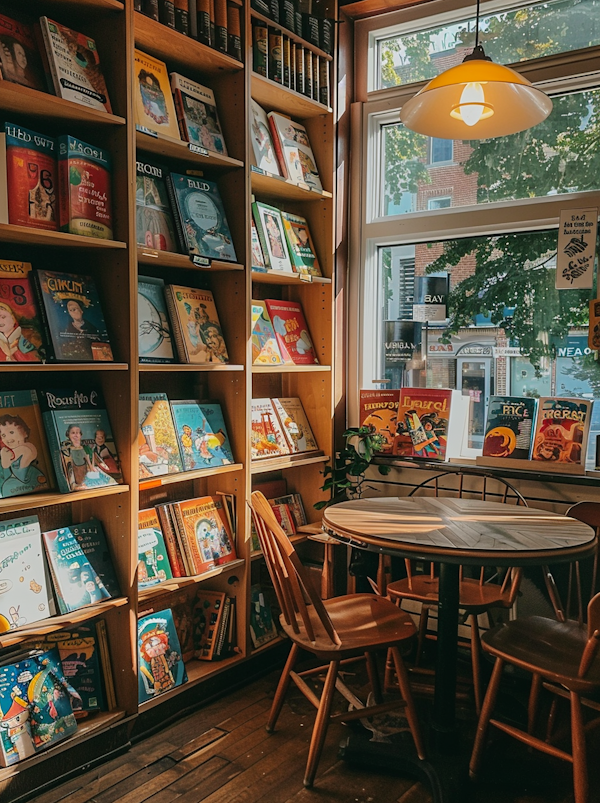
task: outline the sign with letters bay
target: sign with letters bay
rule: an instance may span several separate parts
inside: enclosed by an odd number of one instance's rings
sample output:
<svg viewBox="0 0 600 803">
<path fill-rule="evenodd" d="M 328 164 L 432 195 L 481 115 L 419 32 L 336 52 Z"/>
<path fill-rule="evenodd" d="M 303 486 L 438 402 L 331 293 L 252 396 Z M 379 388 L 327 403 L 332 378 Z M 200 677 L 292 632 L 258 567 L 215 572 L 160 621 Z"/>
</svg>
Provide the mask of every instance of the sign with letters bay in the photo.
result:
<svg viewBox="0 0 600 803">
<path fill-rule="evenodd" d="M 556 277 L 556 289 L 592 289 L 594 279 L 594 265 L 596 246 L 598 211 L 597 207 L 588 209 L 566 209 L 561 211 L 558 234 Z"/>
</svg>

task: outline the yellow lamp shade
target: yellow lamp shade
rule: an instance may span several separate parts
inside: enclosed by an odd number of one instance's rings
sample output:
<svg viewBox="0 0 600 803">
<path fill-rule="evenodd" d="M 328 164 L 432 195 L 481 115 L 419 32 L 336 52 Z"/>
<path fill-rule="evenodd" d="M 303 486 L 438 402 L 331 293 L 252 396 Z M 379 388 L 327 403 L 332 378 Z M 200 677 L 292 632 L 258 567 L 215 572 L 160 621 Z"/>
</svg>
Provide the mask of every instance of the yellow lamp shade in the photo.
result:
<svg viewBox="0 0 600 803">
<path fill-rule="evenodd" d="M 459 140 L 471 140 L 501 137 L 533 127 L 544 120 L 552 111 L 552 101 L 548 96 L 511 68 L 496 64 L 485 58 L 468 58 L 464 62 L 443 72 L 434 78 L 413 97 L 402 106 L 400 117 L 402 123 L 411 130 L 432 137 Z"/>
</svg>

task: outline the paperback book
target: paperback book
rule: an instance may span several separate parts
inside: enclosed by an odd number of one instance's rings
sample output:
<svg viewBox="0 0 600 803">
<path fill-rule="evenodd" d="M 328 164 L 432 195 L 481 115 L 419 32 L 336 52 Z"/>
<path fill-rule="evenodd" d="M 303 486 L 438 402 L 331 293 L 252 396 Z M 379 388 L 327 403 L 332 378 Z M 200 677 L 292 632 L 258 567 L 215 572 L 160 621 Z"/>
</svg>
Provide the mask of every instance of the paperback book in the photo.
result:
<svg viewBox="0 0 600 803">
<path fill-rule="evenodd" d="M 0 394 L 0 498 L 7 498 L 51 490 L 54 486 L 50 467 L 51 461 L 44 432 L 44 428 L 36 390 L 19 390 Z"/>
<path fill-rule="evenodd" d="M 315 276 L 322 276 L 315 249 L 310 234 L 308 224 L 305 218 L 283 211 L 281 215 L 287 241 L 291 263 L 294 270 L 300 274 Z"/>
<path fill-rule="evenodd" d="M 227 433 L 221 412 L 212 409 L 217 406 L 194 400 L 177 400 L 171 402 L 174 423 L 183 461 L 183 466 L 186 471 L 219 466 L 234 463 Z M 213 422 L 209 423 L 206 412 Z"/>
<path fill-rule="evenodd" d="M 141 589 L 156 585 L 173 577 L 163 534 L 155 507 L 138 511 L 138 587 Z"/>
<path fill-rule="evenodd" d="M 295 397 L 293 398 L 273 398 L 272 402 L 281 424 L 286 438 L 290 453 L 318 450 L 318 445 L 312 431 L 300 399 Z"/>
<path fill-rule="evenodd" d="M 138 406 L 140 430 L 138 436 L 139 464 L 139 475 L 140 479 L 177 473 L 183 471 L 183 465 L 169 401 L 166 393 L 152 393 L 150 394 L 140 394 Z"/>
<path fill-rule="evenodd" d="M 133 88 L 134 96 L 136 126 L 143 131 L 144 129 L 179 140 L 180 138 L 174 104 L 170 86 L 168 73 L 165 63 L 136 49 L 134 49 L 134 84 Z"/>
<path fill-rule="evenodd" d="M 187 682 L 187 674 L 171 610 L 165 609 L 147 616 L 141 617 L 138 621 L 138 698 L 140 703 L 150 700 Z"/>
<path fill-rule="evenodd" d="M 443 461 L 446 457 L 446 449 L 448 441 L 450 411 L 452 399 L 452 390 L 425 388 L 402 388 L 400 392 L 396 431 L 397 435 L 395 446 L 396 454 L 409 454 L 413 456 Z M 407 444 L 407 437 L 411 445 Z"/>
<path fill-rule="evenodd" d="M 253 364 L 266 365 L 280 365 L 282 362 L 281 355 L 273 327 L 265 305 L 265 301 L 252 300 L 251 311 L 251 320 L 252 332 L 251 330 Z"/>
<path fill-rule="evenodd" d="M 491 396 L 489 400 L 484 440 L 482 453 L 484 457 L 505 458 L 528 460 L 530 454 L 534 421 L 536 410 L 536 399 L 525 397 L 501 396 Z"/>
<path fill-rule="evenodd" d="M 273 299 L 266 299 L 265 304 L 269 314 L 284 363 L 299 365 L 310 365 L 319 363 L 308 329 L 301 304 L 293 301 L 281 301 Z"/>
<path fill-rule="evenodd" d="M 59 230 L 72 234 L 103 239 L 112 239 L 111 170 L 111 160 L 107 151 L 99 147 L 88 144 L 74 137 L 66 135 L 58 138 L 59 166 Z"/>
<path fill-rule="evenodd" d="M 212 291 L 176 285 L 166 285 L 165 290 L 165 297 L 171 320 L 179 360 L 184 363 L 202 364 L 207 363 L 227 363 L 229 358 L 213 296 Z"/>
<path fill-rule="evenodd" d="M 542 462 L 568 464 L 585 467 L 586 450 L 591 419 L 592 401 L 576 398 L 541 397 L 538 401 L 538 407 L 534 433 L 531 459 Z"/>
<path fill-rule="evenodd" d="M 314 155 L 311 148 L 307 132 L 304 126 L 277 112 L 269 112 L 268 117 L 275 148 L 282 174 L 296 184 L 305 184 L 312 190 L 322 191 L 322 186 Z"/>
<path fill-rule="evenodd" d="M 250 624 L 250 633 L 254 649 L 275 639 L 278 635 L 272 615 L 271 608 L 259 584 L 255 584 L 251 586 L 251 596 L 249 622 Z"/>
<path fill-rule="evenodd" d="M 290 451 L 287 440 L 271 399 L 267 398 L 252 399 L 251 406 L 251 460 L 288 455 Z"/>
<path fill-rule="evenodd" d="M 0 362 L 41 362 L 43 351 L 43 329 L 32 282 L 31 263 L 0 259 Z"/>
<path fill-rule="evenodd" d="M 200 406 L 208 425 L 208 430 L 206 438 L 207 447 L 214 457 L 220 458 L 223 464 L 233 464 L 234 460 L 221 405 L 218 403 L 214 403 L 201 401 Z"/>
<path fill-rule="evenodd" d="M 364 390 L 360 389 L 359 423 L 360 427 L 369 427 L 373 435 L 378 436 L 375 446 L 376 451 L 383 454 L 399 454 L 399 447 L 406 447 L 406 453 L 412 452 L 412 447 L 409 435 L 402 436 L 405 427 L 402 421 L 398 432 L 398 410 L 400 394 L 400 390 Z M 404 441 L 399 439 L 405 437 Z"/>
<path fill-rule="evenodd" d="M 218 498 L 208 496 L 199 498 L 171 503 L 184 552 L 192 575 L 200 575 L 216 567 L 231 562 L 237 558 L 222 501 Z"/>
<path fill-rule="evenodd" d="M 214 94 L 212 90 L 177 73 L 171 73 L 171 85 L 181 134 L 183 139 L 198 146 L 223 155 L 228 155 L 218 116 Z"/>
<path fill-rule="evenodd" d="M 251 139 L 254 156 L 254 164 L 261 170 L 273 175 L 281 176 L 281 172 L 275 151 L 269 125 L 269 123 L 266 113 L 262 107 L 252 99 L 251 102 Z"/>
<path fill-rule="evenodd" d="M 227 626 L 226 615 L 227 596 L 224 592 L 212 591 L 200 587 L 194 607 L 194 657 L 201 660 L 212 660 L 218 656 L 217 649 L 222 631 Z"/>
<path fill-rule="evenodd" d="M 263 255 L 265 266 L 273 270 L 289 272 L 293 271 L 282 219 L 280 211 L 276 208 L 260 202 L 254 202 L 252 206 L 253 216 Z"/>
<path fill-rule="evenodd" d="M 112 598 L 120 596 L 120 586 L 116 574 L 106 536 L 101 522 L 95 518 L 83 523 L 70 525 L 70 530 L 89 562 L 94 568 L 96 573 Z"/>
<path fill-rule="evenodd" d="M 136 164 L 136 234 L 137 244 L 154 250 L 173 252 L 178 252 L 177 236 L 166 181 L 168 170 L 162 166 L 137 159 Z"/>
<path fill-rule="evenodd" d="M 165 294 L 165 284 L 162 278 L 138 276 L 138 330 L 139 358 L 141 363 L 170 363 L 175 362 L 172 335 L 168 315 Z"/>
<path fill-rule="evenodd" d="M 1 79 L 40 91 L 46 91 L 46 84 L 43 67 L 37 48 L 34 35 L 33 26 L 26 22 L 5 15 L 0 13 L 0 55 Z"/>
</svg>

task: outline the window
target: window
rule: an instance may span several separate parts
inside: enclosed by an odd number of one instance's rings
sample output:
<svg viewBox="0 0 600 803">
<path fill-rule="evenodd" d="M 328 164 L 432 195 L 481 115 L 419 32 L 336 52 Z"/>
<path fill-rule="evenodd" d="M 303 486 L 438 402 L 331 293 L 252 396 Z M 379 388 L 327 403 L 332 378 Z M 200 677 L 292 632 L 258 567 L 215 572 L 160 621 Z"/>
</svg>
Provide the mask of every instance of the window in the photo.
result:
<svg viewBox="0 0 600 803">
<path fill-rule="evenodd" d="M 447 139 L 431 138 L 429 147 L 430 155 L 430 163 L 433 164 L 452 162 L 453 156 L 453 141 Z"/>
<path fill-rule="evenodd" d="M 451 196 L 438 196 L 440 197 L 429 198 L 427 204 L 428 210 L 434 210 L 446 208 L 451 207 L 452 203 L 452 199 Z"/>
</svg>

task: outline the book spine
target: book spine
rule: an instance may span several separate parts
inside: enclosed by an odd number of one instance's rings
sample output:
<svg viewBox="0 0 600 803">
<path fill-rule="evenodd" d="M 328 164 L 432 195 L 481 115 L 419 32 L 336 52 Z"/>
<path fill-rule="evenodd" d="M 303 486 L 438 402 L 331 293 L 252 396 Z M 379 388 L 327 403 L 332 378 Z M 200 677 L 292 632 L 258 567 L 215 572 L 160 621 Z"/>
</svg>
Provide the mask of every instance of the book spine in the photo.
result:
<svg viewBox="0 0 600 803">
<path fill-rule="evenodd" d="M 320 58 L 315 54 L 313 54 L 312 63 L 312 96 L 314 100 L 319 101 L 320 91 L 319 85 L 320 71 Z"/>
<path fill-rule="evenodd" d="M 262 222 L 258 210 L 256 210 L 255 221 L 255 226 L 263 255 L 263 260 L 266 268 L 270 270 L 271 266 L 266 236 L 263 229 Z"/>
<path fill-rule="evenodd" d="M 196 18 L 197 22 L 197 37 L 200 42 L 211 47 L 212 42 L 211 37 L 210 0 L 196 0 L 197 2 L 196 8 L 197 8 Z"/>
<path fill-rule="evenodd" d="M 296 50 L 297 46 L 295 42 L 290 42 L 290 88 L 296 91 Z"/>
<path fill-rule="evenodd" d="M 202 566 L 196 560 L 196 552 L 193 548 L 194 545 L 190 543 L 187 537 L 184 520 L 178 503 L 174 503 L 169 506 L 175 527 L 176 536 L 186 569 L 187 576 L 194 576 L 202 573 Z"/>
<path fill-rule="evenodd" d="M 158 6 L 159 8 L 159 22 L 175 30 L 175 12 L 173 0 L 159 0 Z"/>
<path fill-rule="evenodd" d="M 227 0 L 215 0 L 215 48 L 221 52 L 227 53 L 228 47 L 228 25 L 227 4 Z"/>
<path fill-rule="evenodd" d="M 143 6 L 143 13 L 147 16 L 154 20 L 159 21 L 159 7 L 158 0 L 142 0 Z"/>
<path fill-rule="evenodd" d="M 215 13 L 215 0 L 209 0 L 210 26 L 211 46 L 216 49 L 216 36 Z"/>
<path fill-rule="evenodd" d="M 304 59 L 304 47 L 296 43 L 295 58 L 295 91 L 301 94 L 304 94 L 305 84 Z"/>
<path fill-rule="evenodd" d="M 237 597 L 230 597 L 230 603 L 229 622 L 227 630 L 227 636 L 226 649 L 228 654 L 239 651 L 237 649 L 237 614 L 236 616 L 237 609 L 236 605 L 237 601 Z"/>
<path fill-rule="evenodd" d="M 320 20 L 319 24 L 320 30 L 320 48 L 329 55 L 333 55 L 334 29 L 334 19 L 325 18 Z"/>
<path fill-rule="evenodd" d="M 44 344 L 46 360 L 48 362 L 52 362 L 56 361 L 55 351 L 48 320 L 42 291 L 38 274 L 34 272 L 31 283 L 36 299 L 40 322 L 42 338 Z"/>
<path fill-rule="evenodd" d="M 291 51 L 291 45 L 289 37 L 283 35 L 283 47 L 282 52 L 283 56 L 282 60 L 283 68 L 283 84 L 287 87 L 291 87 L 291 71 L 290 67 Z"/>
<path fill-rule="evenodd" d="M 295 31 L 296 35 L 302 37 L 302 14 L 297 8 L 295 11 Z"/>
<path fill-rule="evenodd" d="M 52 462 L 58 484 L 58 488 L 61 493 L 71 493 L 71 488 L 65 473 L 61 455 L 61 441 L 56 429 L 53 412 L 49 411 L 42 414 L 50 453 L 52 458 Z"/>
<path fill-rule="evenodd" d="M 173 219 L 181 251 L 184 254 L 189 254 L 189 250 L 187 244 L 184 234 L 178 205 L 176 195 L 171 176 L 167 174 L 166 181 L 167 192 L 169 199 L 170 205 L 173 212 Z"/>
<path fill-rule="evenodd" d="M 283 84 L 283 73 L 282 64 L 283 38 L 281 30 L 268 28 L 268 44 L 269 48 L 268 63 L 268 75 L 269 79 L 279 84 Z"/>
<path fill-rule="evenodd" d="M 328 107 L 330 104 L 329 71 L 329 62 L 324 59 L 320 59 L 319 62 L 320 71 L 319 80 L 319 102 Z"/>
<path fill-rule="evenodd" d="M 263 24 L 254 24 L 253 29 L 253 71 L 266 78 L 269 78 L 268 63 L 268 28 Z"/>
<path fill-rule="evenodd" d="M 313 69 L 312 65 L 313 59 L 313 52 L 307 48 L 304 48 L 304 95 L 312 99 L 312 75 Z"/>
<path fill-rule="evenodd" d="M 0 223 L 5 224 L 9 224 L 8 175 L 8 168 L 7 161 L 8 157 L 6 139 L 6 133 L 0 133 Z"/>
<path fill-rule="evenodd" d="M 231 607 L 231 597 L 226 597 L 224 601 L 223 608 L 219 630 L 216 640 L 215 656 L 220 658 L 223 653 L 223 649 L 225 645 L 229 622 Z"/>
<path fill-rule="evenodd" d="M 178 358 L 181 363 L 188 363 L 185 341 L 180 328 L 180 323 L 176 301 L 173 297 L 171 288 L 168 284 L 164 289 L 164 293 L 168 312 L 172 325 L 172 331 L 175 342 Z"/>
<path fill-rule="evenodd" d="M 57 68 L 54 52 L 48 27 L 48 21 L 46 17 L 41 17 L 38 31 L 40 30 L 44 47 L 43 49 L 46 55 L 45 65 L 47 64 L 52 83 L 51 89 L 57 97 L 62 97 L 60 80 Z"/>
<path fill-rule="evenodd" d="M 117 701 L 116 697 L 111 663 L 106 624 L 104 619 L 99 619 L 96 623 L 96 630 L 99 658 L 102 670 L 107 707 L 109 711 L 114 710 L 117 706 Z"/>
<path fill-rule="evenodd" d="M 269 126 L 271 130 L 273 144 L 279 165 L 283 177 L 288 179 L 289 174 L 277 127 L 270 113 L 268 116 Z M 263 255 L 265 252 L 263 247 L 263 249 Z"/>
<path fill-rule="evenodd" d="M 134 0 L 134 11 L 141 12 L 139 13 L 143 12 L 143 0 Z"/>
<path fill-rule="evenodd" d="M 228 42 L 228 53 L 238 61 L 242 60 L 241 38 L 240 11 L 238 7 L 228 3 L 227 12 Z"/>
<path fill-rule="evenodd" d="M 190 140 L 186 117 L 180 90 L 179 87 L 172 86 L 172 91 L 176 113 L 181 136 L 183 140 L 189 142 Z"/>
<path fill-rule="evenodd" d="M 71 196 L 70 192 L 69 173 L 68 137 L 59 137 L 58 183 L 58 206 L 59 218 L 58 222 L 59 230 L 65 232 L 69 232 L 70 228 L 71 214 L 70 204 Z M 67 152 L 62 155 L 60 145 L 61 142 L 65 142 Z"/>
<path fill-rule="evenodd" d="M 176 543 L 175 536 L 167 504 L 155 506 L 162 530 L 173 577 L 181 577 L 185 576 Z"/>
<path fill-rule="evenodd" d="M 174 5 L 174 11 L 175 29 L 179 32 L 186 36 L 189 36 L 189 19 L 188 0 L 175 0 Z"/>
</svg>

